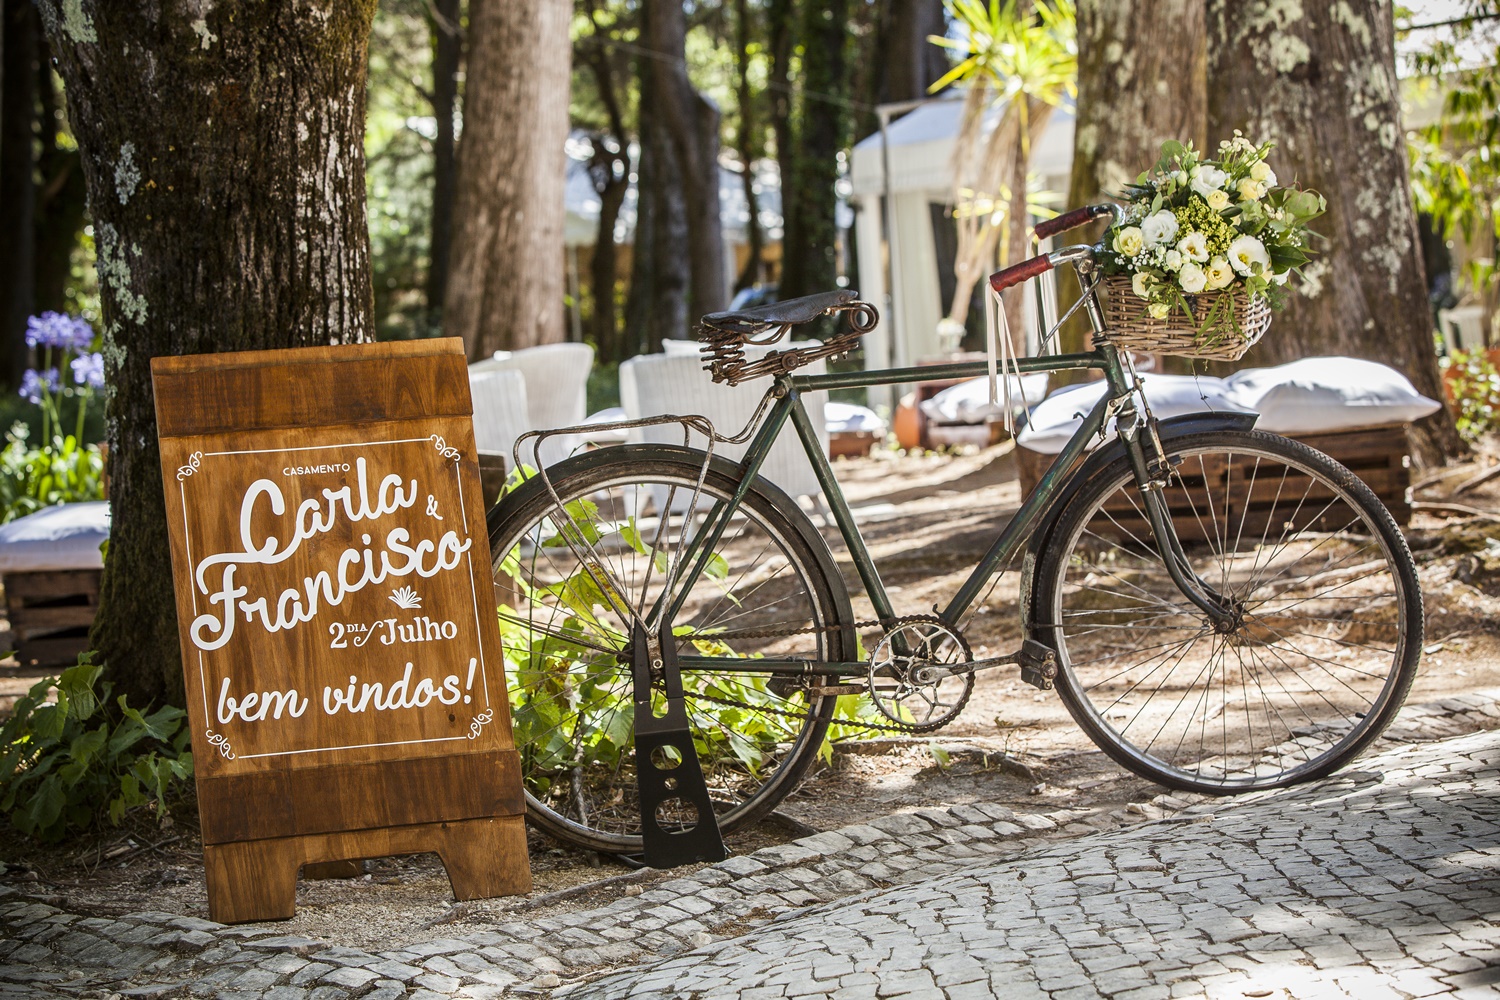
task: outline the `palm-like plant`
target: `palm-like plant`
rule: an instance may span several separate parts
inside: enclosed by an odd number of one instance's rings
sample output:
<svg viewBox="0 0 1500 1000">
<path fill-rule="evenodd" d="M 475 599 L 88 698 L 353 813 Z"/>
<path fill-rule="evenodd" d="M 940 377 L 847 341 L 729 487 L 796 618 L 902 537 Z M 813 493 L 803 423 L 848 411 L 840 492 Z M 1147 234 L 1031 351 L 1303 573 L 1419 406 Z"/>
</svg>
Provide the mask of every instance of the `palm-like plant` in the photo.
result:
<svg viewBox="0 0 1500 1000">
<path fill-rule="evenodd" d="M 1039 0 L 1034 4 L 1012 0 L 945 0 L 948 11 L 963 38 L 931 36 L 929 41 L 962 54 L 955 66 L 932 86 L 933 93 L 955 84 L 966 86 L 967 95 L 954 156 L 954 211 L 959 237 L 955 266 L 956 288 L 946 322 L 963 325 L 975 283 L 992 264 L 1006 265 L 1019 255 L 1025 239 L 1026 185 L 1032 143 L 1045 128 L 1052 109 L 1076 94 L 1077 58 L 1075 11 L 1072 0 Z M 985 122 L 992 108 L 999 110 L 999 120 L 985 137 Z M 1021 330 L 1017 315 L 1010 324 L 1011 330 Z"/>
</svg>

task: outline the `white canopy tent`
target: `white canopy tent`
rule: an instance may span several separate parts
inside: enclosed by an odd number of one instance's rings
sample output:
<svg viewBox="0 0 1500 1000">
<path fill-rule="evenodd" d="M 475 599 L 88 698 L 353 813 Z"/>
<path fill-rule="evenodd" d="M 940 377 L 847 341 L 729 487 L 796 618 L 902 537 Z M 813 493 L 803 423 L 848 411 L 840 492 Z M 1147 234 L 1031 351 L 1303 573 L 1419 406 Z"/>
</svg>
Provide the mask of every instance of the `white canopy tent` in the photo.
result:
<svg viewBox="0 0 1500 1000">
<path fill-rule="evenodd" d="M 941 352 L 936 328 L 950 304 L 942 301 L 940 264 L 935 233 L 934 206 L 948 206 L 952 199 L 952 163 L 963 104 L 962 96 L 927 101 L 854 146 L 849 177 L 856 204 L 856 247 L 862 297 L 881 306 L 881 323 L 865 340 L 866 364 L 871 368 L 911 365 Z M 1054 109 L 1046 130 L 1032 149 L 1030 168 L 1046 189 L 1066 194 L 1072 159 L 1074 119 L 1071 107 Z M 990 112 L 986 132 L 998 121 L 998 112 Z M 880 109 L 887 116 L 901 106 Z"/>
</svg>

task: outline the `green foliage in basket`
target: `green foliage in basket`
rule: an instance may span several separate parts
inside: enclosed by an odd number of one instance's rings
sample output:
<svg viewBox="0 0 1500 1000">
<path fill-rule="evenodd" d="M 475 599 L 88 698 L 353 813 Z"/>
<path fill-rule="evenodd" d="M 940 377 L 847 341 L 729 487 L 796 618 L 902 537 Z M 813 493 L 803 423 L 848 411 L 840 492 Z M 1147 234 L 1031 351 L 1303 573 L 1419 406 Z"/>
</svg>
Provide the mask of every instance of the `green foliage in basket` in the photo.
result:
<svg viewBox="0 0 1500 1000">
<path fill-rule="evenodd" d="M 1233 139 L 1219 143 L 1218 159 L 1206 159 L 1189 143 L 1165 142 L 1158 163 L 1126 190 L 1127 216 L 1106 235 L 1103 273 L 1129 277 L 1135 294 L 1143 301 L 1143 313 L 1162 321 L 1179 310 L 1205 339 L 1218 339 L 1240 331 L 1230 295 L 1216 296 L 1201 316 L 1194 317 L 1192 297 L 1209 292 L 1242 290 L 1252 297 L 1265 297 L 1273 307 L 1280 304 L 1286 281 L 1308 261 L 1308 223 L 1326 210 L 1325 200 L 1318 193 L 1280 185 L 1266 158 L 1274 144 L 1255 145 L 1236 131 Z"/>
</svg>

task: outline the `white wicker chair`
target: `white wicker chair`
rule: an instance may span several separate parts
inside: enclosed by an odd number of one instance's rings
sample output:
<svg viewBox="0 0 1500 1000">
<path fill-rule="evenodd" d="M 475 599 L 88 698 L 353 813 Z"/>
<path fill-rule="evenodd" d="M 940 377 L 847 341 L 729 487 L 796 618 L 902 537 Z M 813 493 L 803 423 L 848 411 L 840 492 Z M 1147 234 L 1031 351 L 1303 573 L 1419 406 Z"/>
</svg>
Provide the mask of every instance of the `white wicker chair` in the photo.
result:
<svg viewBox="0 0 1500 1000">
<path fill-rule="evenodd" d="M 513 352 L 497 352 L 493 357 L 470 365 L 470 372 L 515 371 L 524 376 L 529 423 L 527 429 L 548 429 L 582 424 L 587 414 L 586 388 L 594 357 L 594 347 L 580 343 L 558 343 L 542 345 Z M 540 447 L 540 459 L 544 465 L 550 466 L 571 454 L 582 441 L 575 436 L 558 436 L 546 440 Z M 533 445 L 524 446 L 523 462 L 534 463 Z"/>
<path fill-rule="evenodd" d="M 476 446 L 479 451 L 503 453 L 508 466 L 513 465 L 512 448 L 517 438 L 529 429 L 531 422 L 528 412 L 528 396 L 525 378 L 519 370 L 475 370 L 471 368 L 469 375 Z"/>
<path fill-rule="evenodd" d="M 753 415 L 769 383 L 767 379 L 732 387 L 713 383 L 697 352 L 637 356 L 622 363 L 620 370 L 621 404 L 630 419 L 668 414 L 700 414 L 708 418 L 720 434 L 736 435 Z M 818 481 L 793 428 L 788 424 L 775 442 L 759 473 L 794 497 L 810 496 L 817 507 L 823 507 Z M 808 393 L 802 398 L 826 455 L 827 437 L 824 412 L 827 392 Z M 633 430 L 631 440 L 681 444 L 682 434 L 678 425 L 664 425 Z M 714 454 L 737 460 L 743 457 L 747 446 L 717 445 Z M 826 363 L 820 360 L 801 370 L 808 374 L 826 373 Z M 701 435 L 693 444 L 702 447 Z"/>
</svg>

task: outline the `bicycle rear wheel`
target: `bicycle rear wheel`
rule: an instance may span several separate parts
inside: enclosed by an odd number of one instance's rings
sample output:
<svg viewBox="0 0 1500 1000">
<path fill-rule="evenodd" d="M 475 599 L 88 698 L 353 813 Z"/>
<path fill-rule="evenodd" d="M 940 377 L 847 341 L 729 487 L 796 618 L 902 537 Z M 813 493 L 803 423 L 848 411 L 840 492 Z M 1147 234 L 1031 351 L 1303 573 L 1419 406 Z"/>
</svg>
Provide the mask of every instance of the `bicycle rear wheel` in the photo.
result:
<svg viewBox="0 0 1500 1000">
<path fill-rule="evenodd" d="M 645 614 L 668 596 L 683 600 L 673 620 L 679 658 L 698 657 L 682 666 L 686 714 L 719 825 L 726 833 L 761 817 L 794 788 L 821 748 L 836 701 L 790 671 L 756 668 L 745 661 L 773 657 L 812 661 L 847 660 L 853 633 L 847 593 L 821 538 L 792 501 L 764 482 L 752 486 L 702 574 L 686 592 L 663 593 L 668 573 L 716 504 L 733 495 L 739 481 L 722 462 L 710 468 L 694 505 L 703 455 L 680 448 L 626 445 L 610 456 L 551 469 L 554 488 L 567 513 L 561 515 L 540 479 L 533 478 L 491 510 L 491 544 L 515 740 L 521 759 L 529 817 L 542 830 L 581 847 L 615 854 L 642 850 L 635 763 L 630 640 L 632 621 L 619 607 Z M 588 537 L 595 556 L 566 535 Z"/>
<path fill-rule="evenodd" d="M 1083 486 L 1056 524 L 1037 576 L 1033 613 L 1040 637 L 1059 652 L 1058 691 L 1077 722 L 1104 751 L 1130 770 L 1170 787 L 1219 794 L 1282 786 L 1331 773 L 1377 738 L 1398 710 L 1415 676 L 1423 635 L 1422 596 L 1408 547 L 1388 512 L 1366 485 L 1333 459 L 1301 444 L 1269 433 L 1222 431 L 1188 436 L 1168 442 L 1167 451 L 1182 460 L 1163 494 L 1193 572 L 1235 610 L 1235 621 L 1221 629 L 1179 592 L 1158 553 L 1141 495 L 1123 457 Z"/>
</svg>

